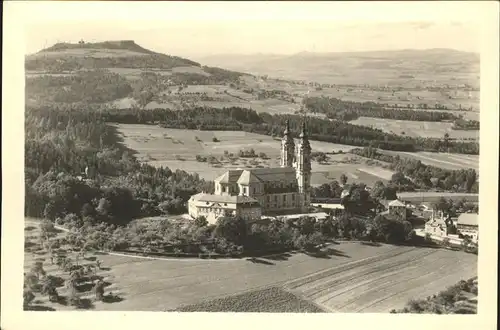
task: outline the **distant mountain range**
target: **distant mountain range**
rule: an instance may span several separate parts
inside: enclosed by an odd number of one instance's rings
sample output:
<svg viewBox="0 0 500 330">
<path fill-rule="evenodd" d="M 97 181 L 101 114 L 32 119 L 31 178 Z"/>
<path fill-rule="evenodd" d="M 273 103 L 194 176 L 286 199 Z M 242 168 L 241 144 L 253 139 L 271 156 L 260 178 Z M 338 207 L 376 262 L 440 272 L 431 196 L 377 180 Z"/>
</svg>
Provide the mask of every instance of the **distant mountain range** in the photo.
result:
<svg viewBox="0 0 500 330">
<path fill-rule="evenodd" d="M 398 74 L 424 80 L 440 80 L 453 78 L 463 80 L 470 84 L 475 84 L 479 82 L 479 54 L 459 51 L 450 49 L 437 49 L 419 50 L 403 49 L 405 50 L 381 51 L 351 52 L 326 53 L 302 52 L 291 55 L 263 54 L 246 55 L 230 54 L 212 55 L 196 59 L 210 66 L 220 66 L 228 69 L 246 72 L 254 74 L 291 79 L 310 80 L 328 83 L 342 83 L 342 81 L 356 83 L 366 83 L 375 73 L 379 76 Z"/>
</svg>

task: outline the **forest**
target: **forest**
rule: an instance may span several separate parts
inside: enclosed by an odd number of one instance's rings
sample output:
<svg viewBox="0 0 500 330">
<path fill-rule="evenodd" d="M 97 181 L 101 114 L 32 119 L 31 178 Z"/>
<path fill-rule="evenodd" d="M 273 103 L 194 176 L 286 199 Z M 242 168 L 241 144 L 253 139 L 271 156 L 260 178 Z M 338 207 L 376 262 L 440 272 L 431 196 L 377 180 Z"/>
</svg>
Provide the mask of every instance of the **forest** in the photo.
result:
<svg viewBox="0 0 500 330">
<path fill-rule="evenodd" d="M 212 184 L 201 179 L 197 175 L 178 170 L 172 171 L 167 168 L 159 168 L 139 163 L 130 151 L 120 145 L 113 128 L 105 123 L 99 113 L 85 110 L 53 110 L 34 111 L 28 108 L 26 112 L 25 167 L 25 182 L 26 194 L 25 215 L 36 217 L 44 217 L 52 220 L 65 214 L 78 214 L 94 224 L 103 221 L 116 224 L 125 223 L 138 216 L 148 216 L 162 214 L 176 214 L 185 212 L 185 203 L 192 194 L 205 190 L 211 191 Z M 99 175 L 88 183 L 78 178 L 87 166 L 97 169 Z"/>
<path fill-rule="evenodd" d="M 160 54 L 138 55 L 132 56 L 110 57 L 70 56 L 72 55 L 61 53 L 65 56 L 54 57 L 56 56 L 40 56 L 28 57 L 25 62 L 25 69 L 32 71 L 41 71 L 55 73 L 69 71 L 76 71 L 84 69 L 88 69 L 92 70 L 97 69 L 114 68 L 159 69 L 168 70 L 175 67 L 190 66 L 200 66 L 200 64 L 193 61 L 175 56 Z"/>
</svg>

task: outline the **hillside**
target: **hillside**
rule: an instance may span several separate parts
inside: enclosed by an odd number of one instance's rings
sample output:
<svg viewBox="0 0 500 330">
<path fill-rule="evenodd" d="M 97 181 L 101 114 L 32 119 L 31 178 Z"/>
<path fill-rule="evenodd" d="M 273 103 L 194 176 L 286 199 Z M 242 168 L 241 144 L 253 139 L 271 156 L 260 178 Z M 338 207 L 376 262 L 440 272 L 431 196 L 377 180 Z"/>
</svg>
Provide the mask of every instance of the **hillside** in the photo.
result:
<svg viewBox="0 0 500 330">
<path fill-rule="evenodd" d="M 470 53 L 447 49 L 431 49 L 427 50 L 408 50 L 356 52 L 322 53 L 303 52 L 291 55 L 260 54 L 252 55 L 214 55 L 198 59 L 210 65 L 223 65 L 227 68 L 262 75 L 292 79 L 315 81 L 322 83 L 339 84 L 382 84 L 401 85 L 401 83 L 408 85 L 412 82 L 416 85 L 427 81 L 445 84 L 467 84 L 474 87 L 479 87 L 479 54 Z"/>
</svg>

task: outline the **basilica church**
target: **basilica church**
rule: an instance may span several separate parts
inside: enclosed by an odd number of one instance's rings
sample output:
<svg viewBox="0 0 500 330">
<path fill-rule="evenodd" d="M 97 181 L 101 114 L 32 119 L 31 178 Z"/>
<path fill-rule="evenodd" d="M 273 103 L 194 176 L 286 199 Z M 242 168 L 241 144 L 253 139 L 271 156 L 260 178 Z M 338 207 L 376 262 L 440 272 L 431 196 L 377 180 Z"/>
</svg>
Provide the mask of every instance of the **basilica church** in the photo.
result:
<svg viewBox="0 0 500 330">
<path fill-rule="evenodd" d="M 211 223 L 215 223 L 220 216 L 239 216 L 249 221 L 260 219 L 262 215 L 273 215 L 295 213 L 307 213 L 309 209 L 311 189 L 310 183 L 311 177 L 311 148 L 304 122 L 302 126 L 298 145 L 296 145 L 290 131 L 288 120 L 281 143 L 281 167 L 271 168 L 229 170 L 215 180 L 215 194 L 200 193 L 192 196 L 188 203 L 190 217 L 196 218 L 203 216 Z"/>
</svg>

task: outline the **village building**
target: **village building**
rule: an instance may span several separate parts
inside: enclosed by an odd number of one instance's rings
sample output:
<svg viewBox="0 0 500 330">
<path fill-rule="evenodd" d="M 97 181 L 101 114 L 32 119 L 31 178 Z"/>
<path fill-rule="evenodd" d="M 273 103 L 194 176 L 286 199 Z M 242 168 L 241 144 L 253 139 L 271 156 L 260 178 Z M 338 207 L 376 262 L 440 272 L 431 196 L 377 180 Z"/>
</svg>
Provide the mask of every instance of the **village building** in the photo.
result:
<svg viewBox="0 0 500 330">
<path fill-rule="evenodd" d="M 463 213 L 458 216 L 457 222 L 457 231 L 461 236 L 465 237 L 469 237 L 473 242 L 477 242 L 479 234 L 478 229 L 478 213 Z"/>
<path fill-rule="evenodd" d="M 260 205 L 257 200 L 247 196 L 212 195 L 210 194 L 199 193 L 199 194 L 192 196 L 188 203 L 190 217 L 197 218 L 202 216 L 205 217 L 209 224 L 214 224 L 220 216 L 238 216 L 249 222 L 260 218 L 262 214 Z"/>
<path fill-rule="evenodd" d="M 408 211 L 406 205 L 402 202 L 398 200 L 394 200 L 388 203 L 388 213 L 398 218 L 403 220 L 407 220 L 407 215 Z"/>
<path fill-rule="evenodd" d="M 339 198 L 314 198 L 311 202 L 311 206 L 321 209 L 327 212 L 335 217 L 339 217 L 343 215 L 345 211 L 344 207 L 341 203 L 341 199 Z"/>
<path fill-rule="evenodd" d="M 281 167 L 267 168 L 230 170 L 215 179 L 215 194 L 199 194 L 192 196 L 188 202 L 189 213 L 191 217 L 196 218 L 202 215 L 214 222 L 219 217 L 227 214 L 234 215 L 243 214 L 250 219 L 260 219 L 261 215 L 272 215 L 298 213 L 307 213 L 311 207 L 310 198 L 311 188 L 310 184 L 311 176 L 311 148 L 306 130 L 305 123 L 303 124 L 298 145 L 296 147 L 287 122 L 281 144 Z"/>
<path fill-rule="evenodd" d="M 448 236 L 448 224 L 446 220 L 443 216 L 442 213 L 437 215 L 433 212 L 430 220 L 425 223 L 425 233 L 427 233 L 431 235 L 442 237 L 444 237 Z"/>
</svg>

